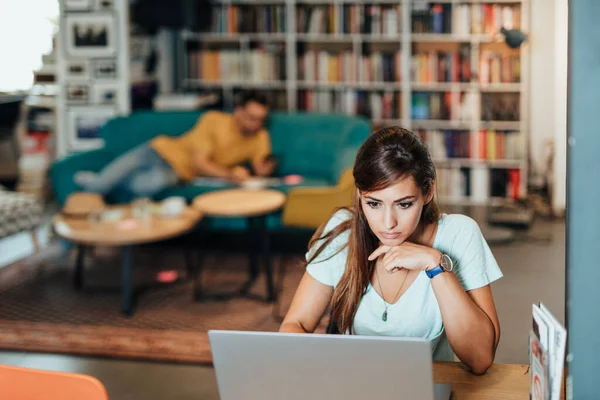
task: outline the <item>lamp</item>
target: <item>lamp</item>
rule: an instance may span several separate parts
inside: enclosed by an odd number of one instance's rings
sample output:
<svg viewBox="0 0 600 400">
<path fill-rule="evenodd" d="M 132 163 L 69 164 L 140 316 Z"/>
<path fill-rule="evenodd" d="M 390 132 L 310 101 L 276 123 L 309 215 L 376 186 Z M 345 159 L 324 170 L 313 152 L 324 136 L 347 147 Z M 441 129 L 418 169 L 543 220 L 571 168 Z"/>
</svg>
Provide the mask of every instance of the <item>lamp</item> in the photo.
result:
<svg viewBox="0 0 600 400">
<path fill-rule="evenodd" d="M 514 48 L 518 48 L 527 38 L 525 34 L 521 31 L 517 29 L 512 29 L 508 30 L 504 28 L 501 28 L 500 32 L 504 35 L 505 41 L 509 47 Z"/>
</svg>

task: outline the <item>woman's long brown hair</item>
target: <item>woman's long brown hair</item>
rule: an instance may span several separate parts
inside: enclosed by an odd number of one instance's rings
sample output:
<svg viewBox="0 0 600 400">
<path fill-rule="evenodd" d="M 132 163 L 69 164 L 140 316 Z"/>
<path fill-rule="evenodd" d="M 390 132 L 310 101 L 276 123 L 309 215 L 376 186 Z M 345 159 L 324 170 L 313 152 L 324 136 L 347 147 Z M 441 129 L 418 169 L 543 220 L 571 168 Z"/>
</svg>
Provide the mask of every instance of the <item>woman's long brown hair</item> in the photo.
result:
<svg viewBox="0 0 600 400">
<path fill-rule="evenodd" d="M 391 127 L 378 130 L 366 140 L 358 151 L 353 170 L 355 185 L 359 192 L 371 192 L 385 189 L 409 175 L 421 189 L 424 196 L 429 193 L 435 178 L 435 168 L 427 148 L 418 136 L 407 130 L 397 127 Z M 349 229 L 348 254 L 345 271 L 335 288 L 331 304 L 332 318 L 340 332 L 353 334 L 354 319 L 361 300 L 367 289 L 374 273 L 375 261 L 368 261 L 368 257 L 378 246 L 378 239 L 370 229 L 360 203 L 360 197 L 355 193 L 352 206 L 346 209 L 352 214 L 350 218 L 323 235 L 326 223 L 322 224 L 310 240 L 309 249 L 320 242 L 319 246 L 306 262 L 314 262 L 326 247 L 327 248 L 336 237 Z M 434 199 L 424 205 L 420 223 L 427 224 L 438 221 L 440 212 Z"/>
</svg>

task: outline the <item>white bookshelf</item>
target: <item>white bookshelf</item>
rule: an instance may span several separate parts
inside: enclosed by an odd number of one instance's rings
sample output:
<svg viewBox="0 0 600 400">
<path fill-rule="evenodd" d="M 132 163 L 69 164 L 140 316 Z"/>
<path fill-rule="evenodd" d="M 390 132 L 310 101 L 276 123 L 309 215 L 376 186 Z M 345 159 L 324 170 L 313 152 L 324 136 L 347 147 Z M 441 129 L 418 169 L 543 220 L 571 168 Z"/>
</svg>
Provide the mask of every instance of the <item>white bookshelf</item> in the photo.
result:
<svg viewBox="0 0 600 400">
<path fill-rule="evenodd" d="M 194 33 L 185 31 L 181 33 L 182 42 L 195 42 L 206 48 L 217 48 L 221 45 L 239 49 L 240 53 L 249 52 L 252 43 L 268 44 L 279 43 L 283 45 L 286 81 L 255 81 L 247 79 L 234 79 L 206 80 L 190 78 L 188 68 L 189 62 L 184 44 L 180 45 L 183 55 L 180 87 L 185 90 L 212 89 L 221 90 L 225 107 L 234 106 L 234 92 L 239 89 L 262 89 L 285 93 L 288 111 L 299 110 L 299 94 L 307 90 L 326 92 L 341 96 L 348 91 L 360 91 L 366 93 L 392 92 L 401 101 L 397 118 L 372 118 L 373 125 L 383 126 L 398 125 L 410 129 L 470 131 L 470 148 L 479 149 L 480 130 L 519 131 L 523 146 L 521 159 L 479 159 L 479 154 L 473 153 L 471 158 L 434 159 L 438 168 L 455 168 L 519 169 L 520 173 L 520 197 L 527 195 L 529 116 L 529 45 L 526 40 L 517 51 L 520 62 L 520 81 L 516 83 L 497 83 L 481 84 L 478 77 L 480 58 L 483 51 L 490 46 L 504 46 L 502 34 L 413 33 L 411 24 L 413 0 L 219 0 L 214 3 L 222 7 L 278 5 L 285 8 L 285 32 L 273 33 Z M 376 46 L 400 53 L 402 80 L 397 82 L 373 82 L 364 80 L 365 72 L 361 62 L 357 67 L 357 81 L 333 82 L 299 78 L 299 73 L 303 66 L 297 50 L 299 43 L 306 48 L 317 49 L 343 48 L 361 60 L 364 47 L 373 51 Z M 296 24 L 298 7 L 353 6 L 378 5 L 383 7 L 398 6 L 401 11 L 399 21 L 401 31 L 398 35 L 378 34 L 303 33 L 298 31 Z M 470 49 L 470 66 L 472 77 L 471 82 L 441 82 L 425 83 L 412 81 L 411 66 L 411 57 L 416 46 L 454 46 L 458 48 L 458 44 L 468 45 Z M 463 94 L 468 94 L 473 101 L 471 117 L 458 119 L 440 120 L 433 119 L 423 120 L 412 119 L 412 101 L 415 92 L 431 93 L 438 92 L 449 92 L 456 100 Z M 481 121 L 482 96 L 490 94 L 514 94 L 519 96 L 519 121 Z M 520 7 L 520 30 L 529 32 L 529 0 L 443 0 L 434 2 L 453 6 L 479 4 L 494 4 Z M 480 200 L 452 197 L 452 203 L 466 204 L 481 203 Z M 490 197 L 483 202 L 488 204 L 497 203 L 500 199 Z M 440 196 L 445 201 L 451 198 Z"/>
</svg>

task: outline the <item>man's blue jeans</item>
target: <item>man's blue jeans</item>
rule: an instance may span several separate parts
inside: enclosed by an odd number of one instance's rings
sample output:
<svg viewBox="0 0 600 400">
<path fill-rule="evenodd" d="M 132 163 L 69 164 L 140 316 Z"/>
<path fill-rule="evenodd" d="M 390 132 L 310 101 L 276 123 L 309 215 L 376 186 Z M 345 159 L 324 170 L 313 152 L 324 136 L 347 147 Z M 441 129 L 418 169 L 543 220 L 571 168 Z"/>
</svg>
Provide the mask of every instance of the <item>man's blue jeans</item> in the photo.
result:
<svg viewBox="0 0 600 400">
<path fill-rule="evenodd" d="M 114 160 L 93 178 L 79 183 L 87 191 L 97 193 L 104 196 L 117 188 L 122 188 L 132 193 L 137 197 L 150 197 L 169 187 L 174 186 L 178 180 L 177 174 L 170 165 L 151 148 L 149 144 L 145 143 L 123 154 Z"/>
</svg>

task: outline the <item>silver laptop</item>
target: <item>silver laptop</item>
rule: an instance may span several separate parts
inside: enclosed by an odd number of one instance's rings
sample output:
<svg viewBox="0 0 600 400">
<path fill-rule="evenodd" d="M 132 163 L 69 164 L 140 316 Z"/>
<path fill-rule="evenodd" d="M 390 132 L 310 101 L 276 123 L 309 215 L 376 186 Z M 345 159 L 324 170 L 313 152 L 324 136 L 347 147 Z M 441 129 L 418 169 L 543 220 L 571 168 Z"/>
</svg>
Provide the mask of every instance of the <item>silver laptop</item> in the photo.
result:
<svg viewBox="0 0 600 400">
<path fill-rule="evenodd" d="M 449 400 L 451 393 L 450 385 L 433 385 L 431 345 L 428 340 L 400 338 L 310 334 L 289 334 L 258 332 L 220 331 L 213 330 L 208 332 L 221 400 L 255 399 L 266 400 L 368 400 L 372 399 L 441 400 Z"/>
</svg>

